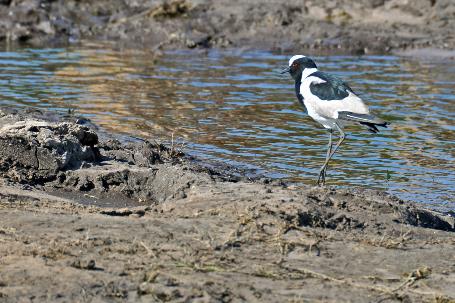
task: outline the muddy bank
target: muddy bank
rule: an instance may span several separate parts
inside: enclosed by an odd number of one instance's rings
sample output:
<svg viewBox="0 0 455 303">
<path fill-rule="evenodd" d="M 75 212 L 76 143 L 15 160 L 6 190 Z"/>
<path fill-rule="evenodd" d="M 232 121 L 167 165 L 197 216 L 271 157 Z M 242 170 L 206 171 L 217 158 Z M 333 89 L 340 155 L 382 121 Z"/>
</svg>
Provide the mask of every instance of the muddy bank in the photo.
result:
<svg viewBox="0 0 455 303">
<path fill-rule="evenodd" d="M 119 206 L 114 201 L 120 201 L 124 204 L 133 205 L 160 203 L 173 198 L 185 196 L 185 192 L 193 185 L 219 181 L 235 181 L 251 179 L 245 170 L 217 163 L 202 162 L 192 157 L 185 155 L 178 144 L 168 146 L 155 140 L 124 143 L 112 138 L 108 133 L 101 134 L 102 140 L 98 136 L 99 130 L 87 120 L 82 118 L 37 110 L 30 112 L 5 108 L 0 109 L 0 175 L 6 182 L 40 189 L 61 196 L 69 195 L 78 202 L 103 206 L 107 203 L 112 206 Z"/>
<path fill-rule="evenodd" d="M 427 210 L 376 191 L 357 189 L 298 187 L 264 179 L 250 180 L 231 168 L 220 170 L 187 157 L 178 148 L 153 142 L 134 142 L 125 144 L 103 135 L 86 120 L 75 117 L 50 116 L 46 113 L 0 110 L 0 302 L 67 301 L 136 302 L 164 301 L 181 302 L 281 302 L 285 301 L 306 302 L 450 302 L 455 299 L 454 234 L 455 229 L 453 217 Z"/>
<path fill-rule="evenodd" d="M 250 180 L 231 168 L 198 163 L 176 148 L 153 142 L 120 143 L 101 132 L 87 120 L 69 115 L 64 116 L 38 111 L 29 112 L 1 109 L 0 118 L 0 302 L 57 302 L 80 301 L 133 302 L 167 301 L 176 302 L 316 302 L 452 302 L 455 298 L 454 235 L 455 229 L 453 217 L 423 209 L 412 203 L 399 200 L 380 192 L 363 189 L 322 188 L 307 186 L 299 187 L 265 179 Z"/>
<path fill-rule="evenodd" d="M 245 1 L 209 1 L 187 0 L 144 1 L 110 0 L 94 1 L 47 1 L 20 0 L 16 1 L 0 1 L 0 40 L 25 42 L 40 45 L 51 42 L 76 43 L 84 39 L 105 39 L 114 41 L 118 44 L 139 45 L 152 48 L 239 47 L 249 47 L 290 51 L 295 50 L 317 53 L 331 52 L 356 53 L 386 53 L 394 51 L 419 48 L 454 49 L 455 5 L 452 0 L 420 0 L 416 1 L 396 0 L 364 0 L 355 2 L 342 0 L 332 1 L 271 1 L 267 0 Z"/>
</svg>

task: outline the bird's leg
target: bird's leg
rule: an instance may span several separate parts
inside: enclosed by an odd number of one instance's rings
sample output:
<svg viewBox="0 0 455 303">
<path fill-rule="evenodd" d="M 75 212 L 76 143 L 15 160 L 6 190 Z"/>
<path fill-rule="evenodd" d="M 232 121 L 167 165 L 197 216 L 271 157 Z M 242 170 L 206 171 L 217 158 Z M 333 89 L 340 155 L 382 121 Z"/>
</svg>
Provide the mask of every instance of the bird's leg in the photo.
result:
<svg viewBox="0 0 455 303">
<path fill-rule="evenodd" d="M 325 183 L 325 179 L 327 167 L 329 165 L 323 165 L 320 170 L 319 176 L 318 179 L 318 185 L 324 185 Z M 329 129 L 329 142 L 327 148 L 327 152 L 325 162 L 328 159 L 331 153 L 332 149 L 332 136 L 333 130 L 331 129 Z"/>
<path fill-rule="evenodd" d="M 344 132 L 336 122 L 335 125 L 337 129 L 340 134 L 340 139 L 337 143 L 333 149 L 331 154 L 328 160 L 329 161 L 333 156 L 341 144 L 342 144 L 346 137 L 346 134 Z"/>
<path fill-rule="evenodd" d="M 329 162 L 341 144 L 342 144 L 346 137 L 346 135 L 342 129 L 341 129 L 337 123 L 335 123 L 335 125 L 337 129 L 340 134 L 340 139 L 332 150 L 329 156 L 326 160 L 321 168 L 321 172 L 318 179 L 318 185 L 324 185 L 325 183 L 325 174 L 326 168 Z M 321 180 L 322 172 L 323 170 L 324 172 L 324 176 L 323 180 Z"/>
</svg>

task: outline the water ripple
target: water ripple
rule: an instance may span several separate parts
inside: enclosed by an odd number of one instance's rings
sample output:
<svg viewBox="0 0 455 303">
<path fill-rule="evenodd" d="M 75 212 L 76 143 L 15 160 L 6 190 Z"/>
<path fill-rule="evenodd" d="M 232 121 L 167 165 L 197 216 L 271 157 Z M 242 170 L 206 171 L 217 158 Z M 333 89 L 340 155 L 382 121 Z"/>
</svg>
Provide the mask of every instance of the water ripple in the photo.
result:
<svg viewBox="0 0 455 303">
<path fill-rule="evenodd" d="M 309 118 L 296 102 L 291 79 L 278 73 L 289 57 L 268 52 L 220 51 L 170 51 L 157 60 L 150 52 L 136 50 L 114 50 L 104 45 L 82 48 L 19 49 L 0 52 L 0 104 L 21 107 L 27 106 L 48 108 L 65 111 L 70 108 L 88 116 L 109 131 L 145 138 L 159 136 L 167 140 L 173 135 L 189 142 L 189 150 L 201 157 L 220 160 L 250 169 L 255 169 L 272 177 L 283 178 L 302 183 L 313 184 L 325 155 L 327 134 L 318 124 Z M 315 58 L 320 68 L 343 78 L 361 95 L 374 111 L 392 123 L 390 128 L 375 136 L 357 127 L 348 128 L 348 139 L 332 162 L 329 172 L 329 183 L 342 186 L 357 185 L 386 190 L 403 198 L 420 202 L 428 206 L 445 210 L 455 208 L 454 144 L 455 118 L 455 63 L 424 62 L 392 56 L 325 56 Z"/>
</svg>

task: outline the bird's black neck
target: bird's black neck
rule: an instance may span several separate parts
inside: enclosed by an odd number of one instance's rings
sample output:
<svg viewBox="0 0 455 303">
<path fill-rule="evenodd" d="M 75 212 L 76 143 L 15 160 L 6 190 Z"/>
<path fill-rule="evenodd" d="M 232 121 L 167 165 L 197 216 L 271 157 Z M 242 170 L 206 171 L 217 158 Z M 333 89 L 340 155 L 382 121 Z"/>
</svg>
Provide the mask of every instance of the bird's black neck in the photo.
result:
<svg viewBox="0 0 455 303">
<path fill-rule="evenodd" d="M 303 107 L 304 105 L 304 99 L 301 93 L 300 94 L 301 79 L 301 75 L 299 75 L 295 80 L 295 90 L 296 96 L 299 102 Z"/>
</svg>

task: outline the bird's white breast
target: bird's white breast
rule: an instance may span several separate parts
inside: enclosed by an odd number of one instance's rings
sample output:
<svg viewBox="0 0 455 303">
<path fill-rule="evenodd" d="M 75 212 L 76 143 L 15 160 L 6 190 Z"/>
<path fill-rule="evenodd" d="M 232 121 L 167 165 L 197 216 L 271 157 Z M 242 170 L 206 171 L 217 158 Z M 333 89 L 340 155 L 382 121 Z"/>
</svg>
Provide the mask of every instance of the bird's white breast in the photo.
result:
<svg viewBox="0 0 455 303">
<path fill-rule="evenodd" d="M 305 107 L 307 108 L 308 115 L 316 121 L 323 125 L 326 128 L 334 128 L 334 121 L 328 117 L 326 117 L 320 114 L 318 103 L 322 101 L 316 96 L 311 93 L 310 88 L 310 84 L 314 82 L 317 83 L 322 83 L 325 81 L 319 78 L 315 77 L 308 77 L 318 69 L 305 69 L 302 75 L 302 79 L 300 88 L 300 92 L 303 97 Z"/>
<path fill-rule="evenodd" d="M 369 112 L 368 108 L 358 96 L 357 96 L 350 91 L 348 96 L 341 100 L 322 100 L 311 92 L 310 87 L 311 83 L 324 83 L 324 80 L 314 76 L 313 77 L 311 73 L 306 75 L 306 77 L 302 77 L 300 92 L 304 99 L 304 104 L 310 117 L 321 124 L 326 128 L 335 128 L 335 123 L 342 127 L 341 121 L 337 121 L 339 111 L 349 111 L 355 113 L 368 114 Z"/>
</svg>

